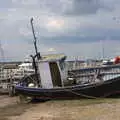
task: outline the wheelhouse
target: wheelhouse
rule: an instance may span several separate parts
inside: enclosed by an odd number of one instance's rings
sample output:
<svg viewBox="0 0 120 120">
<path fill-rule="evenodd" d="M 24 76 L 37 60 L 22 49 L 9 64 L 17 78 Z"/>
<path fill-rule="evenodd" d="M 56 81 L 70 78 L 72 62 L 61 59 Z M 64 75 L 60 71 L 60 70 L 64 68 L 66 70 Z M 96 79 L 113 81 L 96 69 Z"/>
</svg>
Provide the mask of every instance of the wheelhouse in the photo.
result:
<svg viewBox="0 0 120 120">
<path fill-rule="evenodd" d="M 66 58 L 67 57 L 63 54 L 54 54 L 50 55 L 42 56 L 42 57 L 38 62 L 38 68 L 39 76 L 42 88 L 47 88 L 62 87 L 63 85 L 63 81 L 66 77 L 65 72 L 65 62 L 64 62 Z"/>
</svg>

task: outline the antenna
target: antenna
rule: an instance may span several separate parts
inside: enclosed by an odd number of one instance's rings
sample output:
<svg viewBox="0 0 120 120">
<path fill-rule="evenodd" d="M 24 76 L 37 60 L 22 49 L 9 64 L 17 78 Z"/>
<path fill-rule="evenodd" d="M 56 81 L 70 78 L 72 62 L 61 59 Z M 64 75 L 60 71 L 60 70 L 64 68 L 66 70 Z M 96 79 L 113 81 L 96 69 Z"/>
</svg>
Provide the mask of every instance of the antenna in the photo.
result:
<svg viewBox="0 0 120 120">
<path fill-rule="evenodd" d="M 100 40 L 101 47 L 101 51 L 102 59 L 106 58 L 105 57 L 105 54 L 104 43 L 103 44 L 104 40 Z"/>
<path fill-rule="evenodd" d="M 104 52 L 105 52 L 104 48 L 104 44 L 102 40 L 102 50 L 103 60 L 105 57 Z"/>
<path fill-rule="evenodd" d="M 30 19 L 30 20 L 32 28 L 32 31 L 34 39 L 34 44 L 36 55 L 38 60 L 41 58 L 40 53 L 38 53 L 36 41 L 37 41 L 36 38 L 33 25 L 33 18 Z"/>
<path fill-rule="evenodd" d="M 0 42 L 0 48 L 2 61 L 3 63 L 5 58 L 4 55 L 4 51 L 2 47 L 1 40 Z"/>
</svg>

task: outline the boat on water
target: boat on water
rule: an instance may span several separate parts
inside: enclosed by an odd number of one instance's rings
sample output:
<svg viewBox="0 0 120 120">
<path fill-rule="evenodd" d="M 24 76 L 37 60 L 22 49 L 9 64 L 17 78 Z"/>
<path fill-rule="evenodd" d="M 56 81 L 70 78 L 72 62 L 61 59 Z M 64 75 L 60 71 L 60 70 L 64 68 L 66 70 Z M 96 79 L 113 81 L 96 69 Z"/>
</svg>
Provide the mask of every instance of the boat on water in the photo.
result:
<svg viewBox="0 0 120 120">
<path fill-rule="evenodd" d="M 32 66 L 32 62 L 28 61 L 25 61 L 19 65 L 18 64 L 18 68 L 14 71 L 13 75 L 14 79 L 20 79 L 26 75 L 27 75 L 27 76 L 35 73 L 35 71 Z"/>
<path fill-rule="evenodd" d="M 36 42 L 36 38 L 34 42 L 36 53 L 34 56 L 31 56 L 33 60 L 33 64 L 35 69 L 35 73 L 36 74 L 25 77 L 23 77 L 20 81 L 15 87 L 15 89 L 16 93 L 22 95 L 27 96 L 32 98 L 47 99 L 67 99 L 86 98 L 100 98 L 113 96 L 120 95 L 120 64 L 104 66 L 94 67 L 90 68 L 86 68 L 75 70 L 68 71 L 66 68 L 65 63 L 66 56 L 63 54 L 53 54 L 46 56 L 41 56 L 37 51 Z M 35 38 L 32 22 L 33 19 L 31 19 L 31 23 L 34 37 Z"/>
</svg>

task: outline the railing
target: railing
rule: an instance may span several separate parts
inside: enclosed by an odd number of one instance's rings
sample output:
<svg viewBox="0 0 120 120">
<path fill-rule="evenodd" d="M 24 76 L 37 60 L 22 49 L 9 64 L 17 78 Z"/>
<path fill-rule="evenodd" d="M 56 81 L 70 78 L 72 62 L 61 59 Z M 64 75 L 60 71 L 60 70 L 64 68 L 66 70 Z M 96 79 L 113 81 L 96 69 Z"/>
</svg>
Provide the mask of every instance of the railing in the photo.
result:
<svg viewBox="0 0 120 120">
<path fill-rule="evenodd" d="M 19 70 L 15 69 L 1 69 L 0 72 L 0 81 L 2 81 L 13 78 L 18 78 L 16 79 L 24 77 L 25 75 L 29 75 L 34 73 L 34 71 L 28 71 L 23 69 Z"/>
<path fill-rule="evenodd" d="M 120 77 L 120 64 L 116 65 L 112 65 L 106 66 L 97 67 L 85 68 L 81 69 L 73 70 L 68 71 L 68 76 L 74 78 L 79 79 L 79 81 L 84 81 L 92 79 L 91 80 L 95 79 L 93 80 L 98 79 L 107 80 L 112 79 L 116 77 Z"/>
<path fill-rule="evenodd" d="M 0 72 L 0 81 L 8 79 L 10 79 L 12 74 L 13 74 L 14 71 L 11 69 L 1 69 Z"/>
</svg>

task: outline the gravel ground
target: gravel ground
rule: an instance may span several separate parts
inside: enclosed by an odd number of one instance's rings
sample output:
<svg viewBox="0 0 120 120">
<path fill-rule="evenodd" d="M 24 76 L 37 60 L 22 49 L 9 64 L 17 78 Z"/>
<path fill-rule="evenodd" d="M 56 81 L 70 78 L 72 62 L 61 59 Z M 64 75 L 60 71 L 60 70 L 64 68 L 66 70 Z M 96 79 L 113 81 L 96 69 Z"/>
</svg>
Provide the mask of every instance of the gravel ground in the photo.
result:
<svg viewBox="0 0 120 120">
<path fill-rule="evenodd" d="M 16 97 L 14 98 L 10 98 L 6 96 L 2 97 L 0 95 L 0 120 L 120 120 L 120 98 L 112 99 L 96 99 L 98 100 L 92 99 L 73 100 L 49 101 L 40 103 L 32 104 L 34 103 L 27 104 L 23 104 L 17 103 L 17 101 Z"/>
</svg>

